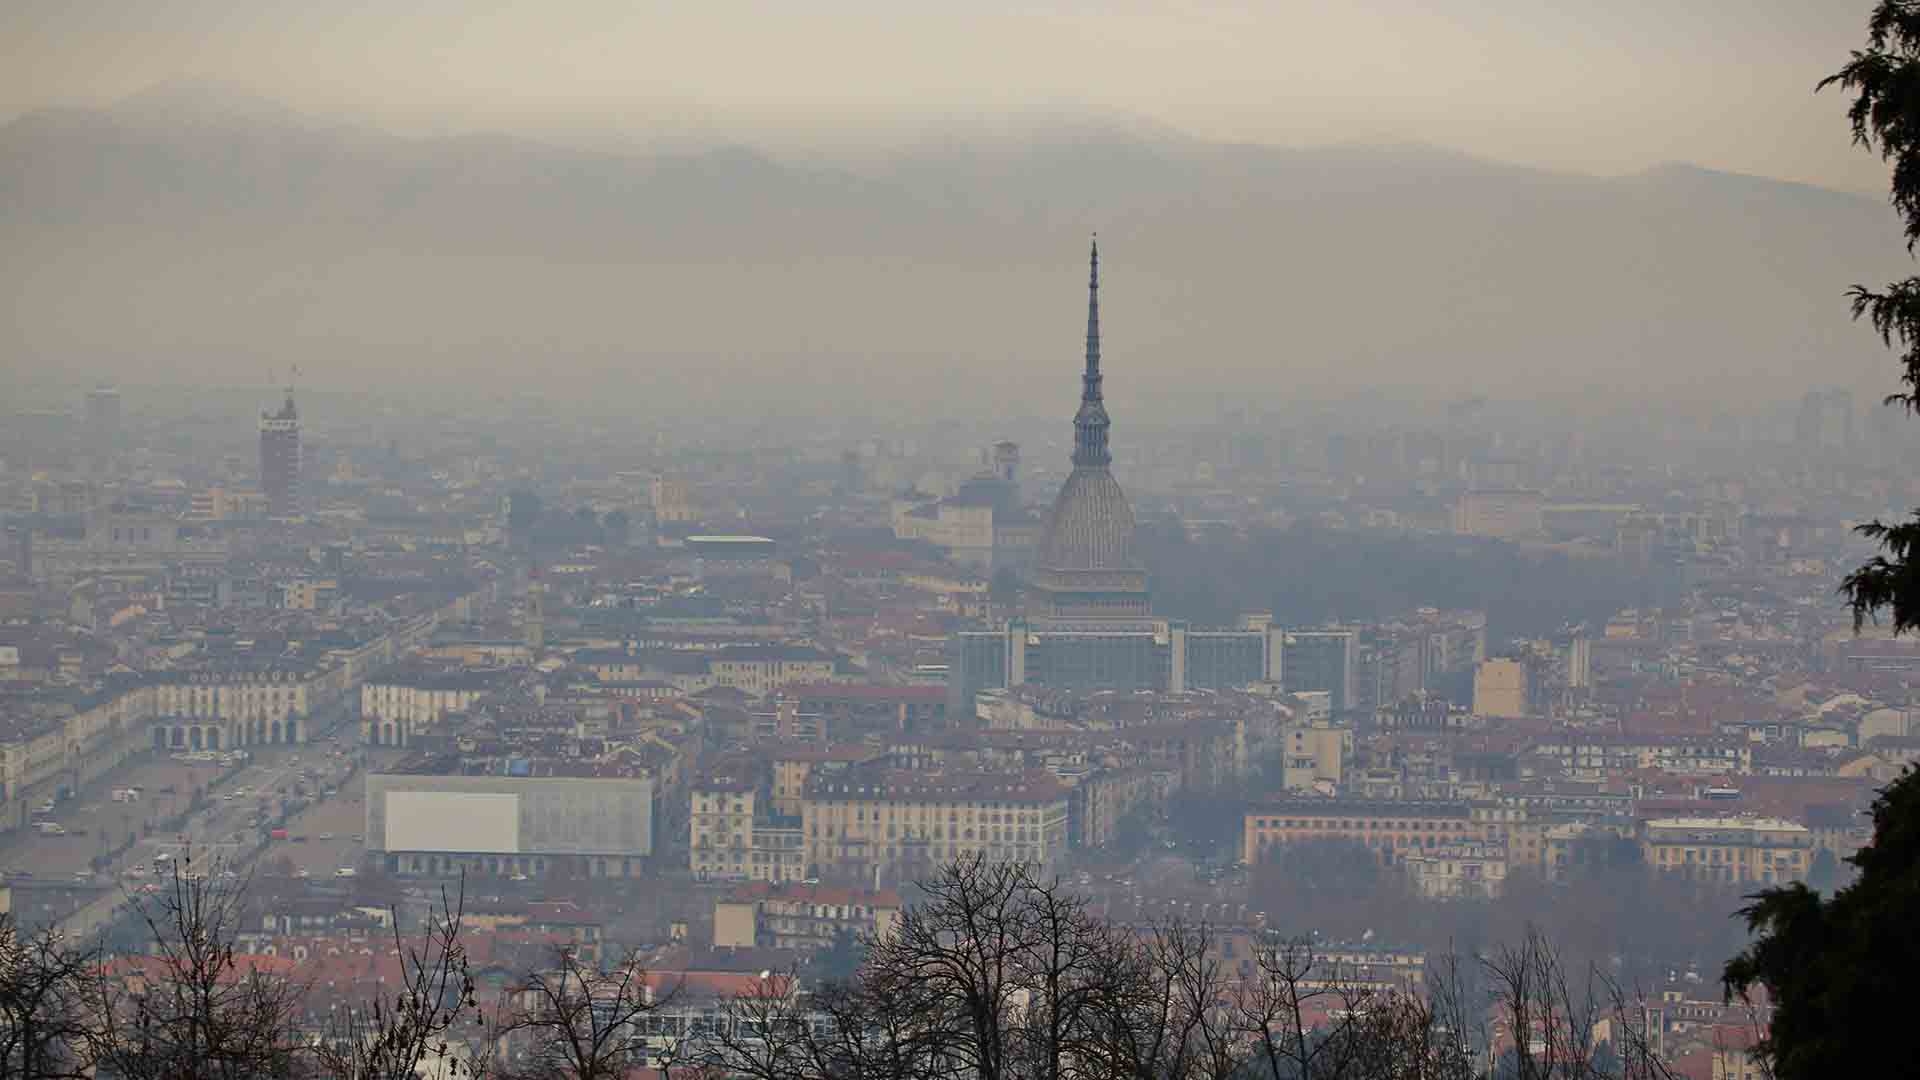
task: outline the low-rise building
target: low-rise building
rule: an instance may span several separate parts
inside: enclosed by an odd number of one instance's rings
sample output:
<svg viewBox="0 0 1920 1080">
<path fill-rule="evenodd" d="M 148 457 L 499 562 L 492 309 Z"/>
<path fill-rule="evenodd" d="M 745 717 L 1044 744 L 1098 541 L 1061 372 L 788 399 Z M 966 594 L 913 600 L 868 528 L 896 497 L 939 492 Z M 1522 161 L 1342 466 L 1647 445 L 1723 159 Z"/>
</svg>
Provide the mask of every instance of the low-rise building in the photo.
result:
<svg viewBox="0 0 1920 1080">
<path fill-rule="evenodd" d="M 864 938 L 881 938 L 891 933 L 899 918 L 902 906 L 900 898 L 892 889 L 870 890 L 836 886 L 755 882 L 737 887 L 715 903 L 714 946 L 732 949 L 766 947 L 809 950 L 827 946 L 842 932 Z"/>
<path fill-rule="evenodd" d="M 408 747 L 416 733 L 424 730 L 451 713 L 465 711 L 481 698 L 504 684 L 506 669 L 438 669 L 412 667 L 367 681 L 360 688 L 362 741 L 369 745 Z"/>
<path fill-rule="evenodd" d="M 1700 880 L 1747 884 L 1775 884 L 1804 879 L 1810 868 L 1814 840 L 1808 828 L 1790 821 L 1767 818 L 1739 817 L 1673 817 L 1648 820 L 1643 825 L 1642 845 L 1646 864 L 1661 871 Z"/>
<path fill-rule="evenodd" d="M 1503 890 L 1508 866 L 1505 848 L 1497 845 L 1477 843 L 1443 845 L 1430 849 L 1423 848 L 1404 855 L 1402 862 L 1414 891 L 1422 897 L 1446 899 L 1498 897 Z"/>
<path fill-rule="evenodd" d="M 152 735 L 155 748 L 224 750 L 263 744 L 296 744 L 305 742 L 310 733 L 306 721 L 318 697 L 316 682 L 323 673 L 310 665 L 273 662 L 222 664 L 154 673 L 157 713 Z"/>
<path fill-rule="evenodd" d="M 803 829 L 812 876 L 883 882 L 909 879 L 955 859 L 978 857 L 997 862 L 1016 862 L 1039 870 L 1052 864 L 1068 847 L 1069 789 L 1052 775 L 1037 770 L 1011 774 L 858 769 L 819 776 L 809 783 L 803 810 Z"/>
<path fill-rule="evenodd" d="M 1415 852 L 1474 841 L 1478 829 L 1468 802 L 1330 799 L 1301 798 L 1276 800 L 1254 805 L 1245 814 L 1242 858 L 1251 865 L 1265 858 L 1274 848 L 1290 844 L 1333 839 L 1355 841 L 1374 851 L 1384 864 L 1390 865 Z"/>
</svg>

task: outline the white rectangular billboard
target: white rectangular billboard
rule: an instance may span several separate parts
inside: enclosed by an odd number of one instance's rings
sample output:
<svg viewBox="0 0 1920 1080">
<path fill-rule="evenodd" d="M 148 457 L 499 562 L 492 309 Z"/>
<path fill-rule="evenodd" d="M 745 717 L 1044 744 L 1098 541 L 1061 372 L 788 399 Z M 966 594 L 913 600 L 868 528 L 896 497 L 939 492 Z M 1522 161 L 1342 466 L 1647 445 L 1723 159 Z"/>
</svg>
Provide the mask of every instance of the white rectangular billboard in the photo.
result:
<svg viewBox="0 0 1920 1080">
<path fill-rule="evenodd" d="M 415 791 L 387 791 L 385 807 L 386 851 L 437 852 L 468 854 L 516 854 L 521 852 L 519 795 L 510 793 Z"/>
</svg>

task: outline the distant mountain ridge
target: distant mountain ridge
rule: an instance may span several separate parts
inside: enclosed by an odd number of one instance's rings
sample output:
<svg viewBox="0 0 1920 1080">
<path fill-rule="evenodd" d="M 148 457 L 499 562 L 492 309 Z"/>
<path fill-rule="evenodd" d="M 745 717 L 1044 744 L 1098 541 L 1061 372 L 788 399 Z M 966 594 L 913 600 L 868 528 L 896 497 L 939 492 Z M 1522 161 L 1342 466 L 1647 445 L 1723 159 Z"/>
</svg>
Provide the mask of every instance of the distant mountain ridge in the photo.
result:
<svg viewBox="0 0 1920 1080">
<path fill-rule="evenodd" d="M 1166 384 L 1273 395 L 1370 381 L 1439 388 L 1584 384 L 1634 391 L 1711 394 L 1880 377 L 1884 354 L 1846 315 L 1844 287 L 1907 272 L 1892 213 L 1871 198 L 1677 164 L 1605 179 L 1509 166 L 1431 147 L 1350 145 L 1300 149 L 1209 143 L 1087 122 L 986 141 L 932 139 L 856 161 L 800 163 L 741 146 L 618 151 L 489 134 L 409 139 L 185 87 L 144 96 L 112 109 L 35 112 L 0 128 L 0 238 L 12 305 L 0 329 L 0 355 L 28 365 L 75 355 L 186 373 L 246 370 L 264 354 L 338 371 L 480 374 L 544 365 L 551 372 L 675 379 L 691 366 L 721 394 L 724 372 L 766 371 L 775 380 L 876 371 L 915 391 L 909 372 L 964 372 L 999 389 L 1043 371 L 1033 393 L 1070 398 L 1080 252 L 1096 228 L 1110 250 L 1115 391 L 1122 399 Z"/>
</svg>

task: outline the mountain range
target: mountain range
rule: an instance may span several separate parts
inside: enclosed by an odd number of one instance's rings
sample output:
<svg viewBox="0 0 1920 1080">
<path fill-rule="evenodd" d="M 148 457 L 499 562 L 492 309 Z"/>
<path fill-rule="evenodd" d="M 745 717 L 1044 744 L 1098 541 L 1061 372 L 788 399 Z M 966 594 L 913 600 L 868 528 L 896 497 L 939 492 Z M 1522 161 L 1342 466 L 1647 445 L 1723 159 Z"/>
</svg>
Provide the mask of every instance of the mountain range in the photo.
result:
<svg viewBox="0 0 1920 1080">
<path fill-rule="evenodd" d="M 782 155 L 737 145 L 589 146 L 502 135 L 407 137 L 306 117 L 268 103 L 176 91 L 102 109 L 29 112 L 0 129 L 0 254 L 8 304 L 0 325 L 0 364 L 207 380 L 248 380 L 293 363 L 343 382 L 490 380 L 723 408 L 728 401 L 984 402 L 1006 408 L 1071 402 L 1079 359 L 1088 234 L 1101 234 L 1108 357 L 1118 406 L 1147 409 L 1177 393 L 1304 399 L 1386 385 L 1414 393 L 1584 391 L 1731 401 L 1788 397 L 1817 382 L 1886 390 L 1893 366 L 1870 332 L 1848 320 L 1844 288 L 1910 272 L 1891 210 L 1871 198 L 1676 164 L 1616 178 L 1550 173 L 1416 145 L 1293 148 L 1219 144 L 1087 120 L 991 138 L 963 132 L 842 159 Z"/>
</svg>

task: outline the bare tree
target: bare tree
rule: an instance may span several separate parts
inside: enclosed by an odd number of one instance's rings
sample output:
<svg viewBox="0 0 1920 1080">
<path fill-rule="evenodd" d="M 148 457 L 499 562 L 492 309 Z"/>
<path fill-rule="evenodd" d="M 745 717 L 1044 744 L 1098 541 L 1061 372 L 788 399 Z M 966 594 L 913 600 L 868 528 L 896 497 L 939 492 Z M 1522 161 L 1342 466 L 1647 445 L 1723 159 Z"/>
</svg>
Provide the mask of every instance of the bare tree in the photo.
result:
<svg viewBox="0 0 1920 1080">
<path fill-rule="evenodd" d="M 401 966 L 401 986 L 389 994 L 378 990 L 371 999 L 353 1002 L 335 1016 L 313 1055 L 323 1075 L 341 1080 L 415 1080 L 423 1063 L 431 1062 L 435 1077 L 483 1076 L 489 1041 L 472 1044 L 459 1039 L 456 1029 L 463 1019 L 475 1025 L 483 1024 L 466 948 L 461 939 L 464 908 L 464 874 L 452 898 L 443 889 L 438 906 L 430 911 L 418 942 L 409 946 L 402 936 L 398 908 L 391 909 L 393 946 Z"/>
<path fill-rule="evenodd" d="M 131 1080 L 235 1080 L 296 1076 L 299 1041 L 295 1023 L 302 989 L 279 975 L 236 960 L 232 939 L 238 927 L 244 882 L 222 877 L 217 859 L 206 874 L 196 872 L 190 859 L 174 860 L 170 878 L 155 898 L 133 897 L 134 909 L 151 934 L 154 952 L 135 970 L 102 969 L 91 985 L 95 1028 L 89 1039 L 92 1056 L 101 1069 Z"/>
<path fill-rule="evenodd" d="M 1675 1074 L 1660 1055 L 1650 1009 L 1643 995 L 1627 993 L 1619 984 L 1590 966 L 1582 978 L 1573 977 L 1555 948 L 1538 929 L 1530 926 L 1518 944 L 1505 946 L 1483 960 L 1500 1018 L 1512 1044 L 1514 1078 L 1523 1080 L 1669 1080 Z M 1595 1033 L 1605 1031 L 1604 1043 Z"/>
<path fill-rule="evenodd" d="M 1092 1034 L 1104 1026 L 1095 1022 L 1106 979 L 1117 976 L 1110 957 L 1130 951 L 1132 943 L 1087 911 L 1083 902 L 1065 892 L 1057 883 L 1041 883 L 1019 875 L 1014 915 L 1017 926 L 1009 966 L 1021 1005 L 1005 1030 L 1008 1037 L 1007 1062 L 1017 1076 L 1031 1080 L 1062 1080 L 1101 1059 Z"/>
<path fill-rule="evenodd" d="M 59 1079 L 91 1076 L 84 1048 L 89 1029 L 84 989 L 98 962 L 98 951 L 73 947 L 52 927 L 24 936 L 10 914 L 0 914 L 0 1080 L 35 1078 Z"/>
<path fill-rule="evenodd" d="M 1258 1074 L 1273 1080 L 1342 1080 L 1356 1073 L 1367 1051 L 1363 1022 L 1375 1000 L 1374 991 L 1344 978 L 1331 963 L 1322 959 L 1308 940 L 1297 938 L 1263 940 L 1254 949 L 1254 978 L 1244 987 L 1237 1003 L 1238 1020 L 1253 1042 Z M 1330 1023 L 1324 1028 L 1317 1025 L 1317 1015 L 1324 1011 Z"/>
<path fill-rule="evenodd" d="M 952 1056 L 923 1034 L 926 1020 L 912 1000 L 898 998 L 878 988 L 884 983 L 862 979 L 820 986 L 806 993 L 814 1076 L 836 1080 L 955 1080 L 962 1072 Z"/>
<path fill-rule="evenodd" d="M 838 1075 L 827 1063 L 826 1045 L 816 1034 L 812 1011 L 793 972 L 763 976 L 747 991 L 734 997 L 717 1020 L 684 1046 L 672 1046 L 668 1053 L 671 1060 L 743 1080 L 818 1080 Z"/>
<path fill-rule="evenodd" d="M 637 957 L 630 955 L 604 972 L 586 961 L 572 947 L 561 947 L 551 970 L 535 974 L 510 992 L 512 1000 L 500 1022 L 500 1033 L 508 1048 L 508 1061 L 498 1070 L 501 1075 L 519 1080 L 565 1077 L 569 1080 L 610 1080 L 624 1076 L 631 1067 L 647 1062 L 648 1053 L 647 1020 L 673 998 L 673 992 L 657 996 L 650 991 L 647 973 Z"/>
<path fill-rule="evenodd" d="M 1120 985 L 1148 1005 L 1148 1011 L 1133 1010 L 1131 1028 L 1155 1051 L 1113 1074 L 1141 1080 L 1159 1076 L 1172 1080 L 1228 1080 L 1247 1065 L 1247 1043 L 1237 1026 L 1233 1003 L 1239 986 L 1218 955 L 1216 936 L 1210 927 L 1176 922 L 1154 927 L 1140 946 L 1144 969 Z"/>
<path fill-rule="evenodd" d="M 928 901 L 904 911 L 892 934 L 870 947 L 863 978 L 871 991 L 903 1005 L 917 1022 L 909 1034 L 911 1058 L 937 1059 L 980 1080 L 1012 1080 L 1010 1031 L 1026 1005 L 1018 977 L 1021 954 L 1031 945 L 1033 931 L 1025 904 L 1028 875 L 1018 864 L 990 862 L 976 855 L 948 865 L 932 880 L 922 884 Z"/>
<path fill-rule="evenodd" d="M 1593 1050 L 1591 1032 L 1598 1009 L 1591 992 L 1576 998 L 1560 958 L 1536 927 L 1529 926 L 1519 944 L 1503 945 L 1483 962 L 1498 998 L 1502 1022 L 1513 1049 L 1516 1080 L 1553 1080 L 1584 1075 Z"/>
<path fill-rule="evenodd" d="M 1241 961 L 1228 960 L 1214 929 L 1175 923 L 1136 930 L 1104 924 L 1064 890 L 1035 881 L 1019 866 L 962 859 L 923 885 L 928 900 L 905 911 L 893 934 L 872 941 L 857 979 L 803 991 L 796 978 L 769 979 L 739 997 L 677 1062 L 709 1072 L 758 1080 L 1475 1080 L 1483 1065 L 1528 1080 L 1668 1080 L 1650 1008 L 1594 971 L 1576 980 L 1540 932 L 1477 962 L 1445 956 L 1432 965 L 1423 991 L 1383 986 L 1358 977 L 1302 939 L 1265 938 Z M 1514 1044 L 1510 1060 L 1493 1061 L 1488 1034 L 1489 1006 Z"/>
<path fill-rule="evenodd" d="M 1074 1049 L 1075 1075 L 1123 1080 L 1222 1080 L 1239 1075 L 1249 1060 L 1235 1008 L 1239 982 L 1220 956 L 1217 937 L 1207 925 L 1176 922 L 1153 926 L 1112 942 L 1095 957 L 1098 965 L 1093 981 L 1098 988 L 1087 1029 Z"/>
<path fill-rule="evenodd" d="M 1610 978 L 1602 977 L 1601 981 L 1608 1005 L 1608 1029 L 1612 1050 L 1619 1063 L 1620 1080 L 1675 1080 L 1677 1074 L 1661 1055 L 1657 1029 L 1652 1007 L 1642 992 L 1630 993 Z"/>
</svg>

